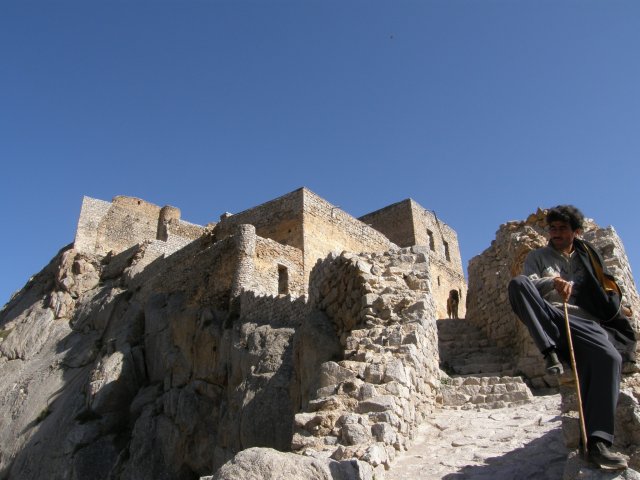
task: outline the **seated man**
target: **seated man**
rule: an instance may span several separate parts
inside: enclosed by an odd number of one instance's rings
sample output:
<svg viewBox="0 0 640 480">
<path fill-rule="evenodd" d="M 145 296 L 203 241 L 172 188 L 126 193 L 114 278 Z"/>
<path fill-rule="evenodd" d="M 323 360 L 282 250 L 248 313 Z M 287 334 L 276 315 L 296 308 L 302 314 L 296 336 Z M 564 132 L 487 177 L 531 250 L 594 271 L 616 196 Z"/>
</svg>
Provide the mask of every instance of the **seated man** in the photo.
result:
<svg viewBox="0 0 640 480">
<path fill-rule="evenodd" d="M 578 209 L 570 205 L 562 205 L 549 210 L 546 217 L 550 244 L 529 253 L 525 261 L 523 275 L 514 278 L 509 285 L 509 299 L 515 313 L 527 327 L 536 345 L 545 358 L 548 373 L 561 374 L 563 369 L 560 359 L 569 362 L 570 355 L 563 307 L 566 302 L 578 374 L 587 434 L 588 457 L 591 462 L 604 469 L 626 469 L 628 464 L 625 459 L 609 450 L 614 438 L 614 424 L 623 360 L 634 361 L 635 335 L 630 322 L 623 312 L 620 289 L 604 267 L 601 257 L 591 245 L 579 238 L 584 218 Z"/>
</svg>

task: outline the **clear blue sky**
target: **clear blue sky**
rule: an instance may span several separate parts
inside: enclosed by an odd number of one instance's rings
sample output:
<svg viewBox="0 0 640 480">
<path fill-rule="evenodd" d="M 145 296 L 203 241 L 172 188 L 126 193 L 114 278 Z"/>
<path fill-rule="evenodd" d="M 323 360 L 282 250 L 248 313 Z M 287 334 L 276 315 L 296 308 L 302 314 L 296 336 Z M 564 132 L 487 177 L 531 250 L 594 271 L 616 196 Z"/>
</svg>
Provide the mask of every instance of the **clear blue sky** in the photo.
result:
<svg viewBox="0 0 640 480">
<path fill-rule="evenodd" d="M 73 238 L 83 195 L 110 201 L 114 195 L 136 196 L 159 205 L 179 206 L 184 220 L 204 225 L 226 211 L 237 212 L 305 186 L 356 217 L 410 196 L 457 230 L 464 264 L 488 247 L 501 223 L 524 218 L 538 207 L 572 202 L 602 225 L 614 225 L 624 241 L 633 268 L 640 268 L 638 205 L 640 145 L 640 1 L 601 0 L 283 1 L 128 1 L 3 0 L 0 4 L 0 137 L 2 224 L 0 239 L 0 306 Z"/>
</svg>

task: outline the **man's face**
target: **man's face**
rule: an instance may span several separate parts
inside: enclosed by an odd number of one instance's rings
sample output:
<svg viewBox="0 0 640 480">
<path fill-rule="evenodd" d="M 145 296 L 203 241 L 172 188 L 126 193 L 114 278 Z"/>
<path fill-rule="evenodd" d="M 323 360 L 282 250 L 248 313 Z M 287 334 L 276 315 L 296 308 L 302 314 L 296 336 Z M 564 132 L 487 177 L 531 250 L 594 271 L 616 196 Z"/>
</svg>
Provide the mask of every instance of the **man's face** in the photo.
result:
<svg viewBox="0 0 640 480">
<path fill-rule="evenodd" d="M 570 251 L 574 240 L 577 235 L 578 231 L 573 231 L 569 223 L 561 221 L 553 221 L 548 226 L 549 238 L 553 248 L 559 251 Z"/>
</svg>

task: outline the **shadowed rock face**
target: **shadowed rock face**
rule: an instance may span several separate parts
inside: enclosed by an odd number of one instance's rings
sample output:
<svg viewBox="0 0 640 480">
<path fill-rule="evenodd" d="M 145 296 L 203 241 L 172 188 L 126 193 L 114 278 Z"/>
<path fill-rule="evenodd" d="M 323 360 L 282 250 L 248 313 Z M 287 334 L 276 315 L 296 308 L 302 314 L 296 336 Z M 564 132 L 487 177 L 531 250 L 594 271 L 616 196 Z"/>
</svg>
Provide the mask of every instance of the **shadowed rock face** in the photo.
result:
<svg viewBox="0 0 640 480">
<path fill-rule="evenodd" d="M 175 478 L 193 478 L 212 471 L 216 462 L 221 463 L 234 453 L 249 446 L 261 445 L 289 449 L 293 413 L 290 399 L 291 361 L 291 341 L 296 325 L 261 324 L 231 317 L 225 292 L 210 296 L 202 292 L 212 292 L 205 263 L 217 254 L 204 241 L 192 246 L 189 254 L 157 266 L 155 274 L 133 287 L 129 273 L 144 254 L 143 247 L 115 258 L 90 257 L 66 248 L 6 306 L 0 319 L 2 331 L 0 370 L 4 381 L 1 388 L 2 472 L 12 478 Z M 199 261 L 184 261 L 190 254 Z M 286 299 L 289 310 L 293 301 Z"/>
<path fill-rule="evenodd" d="M 30 479 L 190 479 L 210 474 L 240 451 L 256 446 L 291 451 L 295 430 L 299 438 L 297 451 L 324 445 L 344 461 L 360 458 L 379 468 L 405 443 L 403 439 L 436 401 L 437 345 L 425 254 L 405 249 L 389 254 L 329 257 L 311 276 L 311 298 L 257 297 L 249 291 L 231 296 L 232 272 L 227 267 L 230 241 L 214 242 L 205 235 L 169 257 L 145 261 L 145 243 L 117 255 L 93 256 L 66 247 L 0 311 L 0 478 Z M 295 422 L 296 414 L 307 414 L 313 422 Z M 321 410 L 321 430 L 313 426 Z"/>
</svg>

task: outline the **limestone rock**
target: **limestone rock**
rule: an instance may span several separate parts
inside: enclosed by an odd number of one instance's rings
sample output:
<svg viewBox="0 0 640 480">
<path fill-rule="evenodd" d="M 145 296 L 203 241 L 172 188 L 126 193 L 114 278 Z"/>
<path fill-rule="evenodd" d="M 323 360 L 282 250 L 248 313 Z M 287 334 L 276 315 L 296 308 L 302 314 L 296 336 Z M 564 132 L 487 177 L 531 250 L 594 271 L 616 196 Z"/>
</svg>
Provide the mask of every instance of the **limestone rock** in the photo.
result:
<svg viewBox="0 0 640 480">
<path fill-rule="evenodd" d="M 212 476 L 200 478 L 203 480 L 277 480 L 281 479 L 302 480 L 373 480 L 372 469 L 361 462 L 339 462 L 326 459 L 320 459 L 288 453 L 283 453 L 272 449 L 262 448 L 251 448 L 241 452 L 230 461 L 224 465 Z"/>
</svg>

